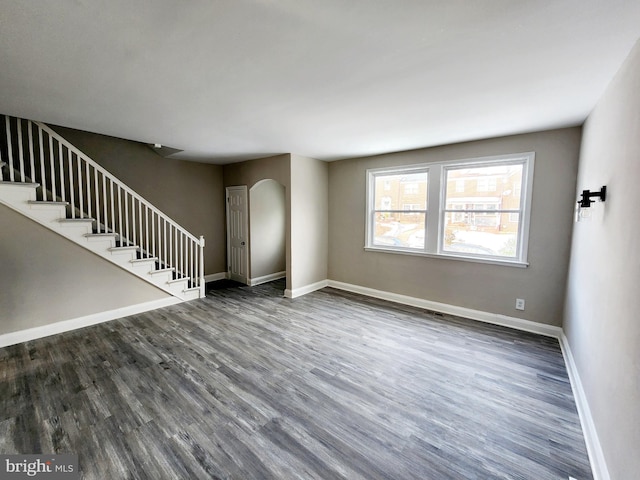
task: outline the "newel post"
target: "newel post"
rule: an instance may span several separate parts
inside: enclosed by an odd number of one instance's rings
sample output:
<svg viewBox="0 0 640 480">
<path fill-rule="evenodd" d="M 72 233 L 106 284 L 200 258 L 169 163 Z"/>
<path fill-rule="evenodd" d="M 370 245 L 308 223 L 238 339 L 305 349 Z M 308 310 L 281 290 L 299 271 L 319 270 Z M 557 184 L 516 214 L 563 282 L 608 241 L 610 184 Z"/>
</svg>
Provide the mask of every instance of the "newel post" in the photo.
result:
<svg viewBox="0 0 640 480">
<path fill-rule="evenodd" d="M 200 250 L 199 261 L 200 262 L 199 269 L 200 276 L 199 280 L 200 286 L 200 298 L 205 298 L 205 287 L 204 264 L 204 251 L 205 241 L 204 236 L 200 236 L 199 241 L 199 246 Z"/>
</svg>

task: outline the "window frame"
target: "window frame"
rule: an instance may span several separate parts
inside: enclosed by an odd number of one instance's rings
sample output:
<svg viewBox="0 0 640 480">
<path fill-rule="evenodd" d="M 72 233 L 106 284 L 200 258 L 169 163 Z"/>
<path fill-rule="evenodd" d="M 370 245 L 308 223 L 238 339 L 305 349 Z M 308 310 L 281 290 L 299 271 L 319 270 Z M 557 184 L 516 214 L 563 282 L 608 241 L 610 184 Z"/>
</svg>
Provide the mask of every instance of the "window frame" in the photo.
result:
<svg viewBox="0 0 640 480">
<path fill-rule="evenodd" d="M 371 170 L 366 170 L 373 172 L 372 176 L 367 173 L 368 182 L 367 187 L 367 237 L 365 241 L 368 249 L 399 251 L 406 253 L 415 251 L 415 249 L 410 247 L 391 246 L 388 250 L 385 245 L 374 244 L 374 229 L 375 223 L 374 216 L 378 213 L 397 213 L 405 215 L 424 214 L 425 218 L 425 224 L 429 216 L 429 169 L 422 165 L 410 166 L 394 168 L 395 167 Z M 375 186 L 376 174 L 394 175 L 398 174 L 408 175 L 420 173 L 426 173 L 427 177 L 427 203 L 425 209 L 399 209 L 375 208 Z M 368 195 L 371 191 L 373 195 Z"/>
<path fill-rule="evenodd" d="M 366 170 L 366 195 L 365 250 L 409 255 L 413 255 L 521 267 L 528 267 L 528 252 L 535 156 L 535 151 L 511 154 L 434 162 L 428 163 L 377 168 Z M 443 246 L 446 213 L 451 211 L 446 204 L 447 170 L 466 168 L 477 168 L 522 163 L 522 187 L 520 191 L 520 207 L 518 213 L 522 218 L 518 224 L 516 254 L 513 258 L 501 256 L 460 252 L 445 251 Z M 417 173 L 427 172 L 427 207 L 425 211 L 425 244 L 423 248 L 378 245 L 374 245 L 375 212 L 375 181 L 377 176 Z"/>
</svg>

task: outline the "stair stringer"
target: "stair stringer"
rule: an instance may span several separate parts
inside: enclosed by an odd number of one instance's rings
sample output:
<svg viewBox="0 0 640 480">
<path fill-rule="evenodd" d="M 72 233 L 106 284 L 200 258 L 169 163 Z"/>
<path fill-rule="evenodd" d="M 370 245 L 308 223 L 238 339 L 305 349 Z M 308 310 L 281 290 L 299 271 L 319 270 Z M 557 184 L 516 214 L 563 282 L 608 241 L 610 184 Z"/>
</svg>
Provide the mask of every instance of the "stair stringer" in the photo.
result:
<svg viewBox="0 0 640 480">
<path fill-rule="evenodd" d="M 116 247 L 117 234 L 92 234 L 92 227 L 93 221 L 89 219 L 67 219 L 66 214 L 66 202 L 50 202 L 36 201 L 36 189 L 40 186 L 34 183 L 0 182 L 0 202 L 25 216 L 110 262 L 173 296 L 185 301 L 199 298 L 200 294 L 199 288 L 189 288 L 189 278 L 173 279 L 173 269 L 155 270 L 156 263 L 154 258 L 137 259 L 137 247 Z"/>
</svg>

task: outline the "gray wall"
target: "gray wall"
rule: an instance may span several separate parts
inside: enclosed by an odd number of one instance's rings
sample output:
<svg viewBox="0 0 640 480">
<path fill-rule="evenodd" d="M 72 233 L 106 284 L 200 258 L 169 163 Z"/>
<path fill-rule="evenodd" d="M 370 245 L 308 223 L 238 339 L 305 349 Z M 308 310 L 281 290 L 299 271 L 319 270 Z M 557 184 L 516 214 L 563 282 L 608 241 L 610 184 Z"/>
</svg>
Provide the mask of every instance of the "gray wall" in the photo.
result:
<svg viewBox="0 0 640 480">
<path fill-rule="evenodd" d="M 328 245 L 328 164 L 325 162 L 292 154 L 291 159 L 291 253 L 291 285 L 288 289 L 295 290 L 327 279 Z"/>
<path fill-rule="evenodd" d="M 52 127 L 62 136 L 194 235 L 205 237 L 205 274 L 213 274 L 225 271 L 226 257 L 225 240 L 223 170 L 221 166 L 167 159 L 156 154 L 144 144 L 102 135 L 60 127 Z"/>
<path fill-rule="evenodd" d="M 249 191 L 250 215 L 250 277 L 254 279 L 281 272 L 286 271 L 286 193 L 283 185 L 271 179 L 266 179 L 252 186 Z"/>
<path fill-rule="evenodd" d="M 223 169 L 224 177 L 224 187 L 241 185 L 245 185 L 249 188 L 258 182 L 265 179 L 273 179 L 288 188 L 290 184 L 291 173 L 290 170 L 290 162 L 291 156 L 288 154 L 274 156 L 242 162 L 224 165 Z"/>
<path fill-rule="evenodd" d="M 598 189 L 605 184 L 608 189 L 606 203 L 595 204 L 590 221 L 577 223 L 574 228 L 567 293 L 564 328 L 586 395 L 611 478 L 623 480 L 637 479 L 640 472 L 640 355 L 640 251 L 639 245 L 640 233 L 640 189 L 638 184 L 640 177 L 640 40 L 585 123 L 581 150 L 577 189 Z"/>
<path fill-rule="evenodd" d="M 329 279 L 385 291 L 492 313 L 501 314 L 556 326 L 561 326 L 572 223 L 575 186 L 581 129 L 570 128 L 384 155 L 333 162 L 329 164 Z M 366 169 L 523 152 L 536 152 L 529 244 L 528 269 L 443 259 L 364 251 L 366 207 L 365 203 Z M 525 298 L 526 311 L 515 310 L 515 298 Z"/>
<path fill-rule="evenodd" d="M 328 164 L 318 160 L 291 154 L 275 156 L 224 166 L 224 186 L 246 185 L 250 188 L 260 180 L 273 179 L 286 187 L 286 254 L 287 290 L 291 291 L 327 279 L 328 245 Z M 251 277 L 257 276 L 251 271 Z M 250 219 L 254 212 L 249 212 Z"/>
<path fill-rule="evenodd" d="M 149 284 L 5 206 L 0 204 L 0 324 L 0 334 L 22 330 L 169 297 L 166 293 Z"/>
<path fill-rule="evenodd" d="M 225 165 L 223 170 L 224 178 L 223 182 L 225 187 L 245 185 L 250 189 L 255 184 L 266 179 L 273 179 L 285 187 L 285 253 L 286 288 L 290 289 L 291 273 L 290 261 L 291 229 L 290 223 L 291 215 L 291 197 L 291 154 L 280 155 Z M 249 256 L 249 273 L 251 277 L 258 277 L 252 273 L 252 253 L 250 249 Z M 252 212 L 249 210 L 249 221 L 251 222 Z M 252 240 L 250 231 L 250 246 Z"/>
</svg>

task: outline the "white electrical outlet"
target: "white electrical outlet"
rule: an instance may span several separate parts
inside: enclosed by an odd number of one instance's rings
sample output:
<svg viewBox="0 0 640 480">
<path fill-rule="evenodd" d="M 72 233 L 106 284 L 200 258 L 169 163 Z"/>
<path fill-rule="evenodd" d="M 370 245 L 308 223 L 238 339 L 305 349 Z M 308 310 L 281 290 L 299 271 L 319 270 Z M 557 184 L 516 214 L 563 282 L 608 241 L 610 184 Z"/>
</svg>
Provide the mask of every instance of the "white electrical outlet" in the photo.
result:
<svg viewBox="0 0 640 480">
<path fill-rule="evenodd" d="M 515 308 L 518 310 L 525 310 L 525 300 L 523 299 L 518 299 L 520 298 L 516 299 L 516 303 Z"/>
</svg>

